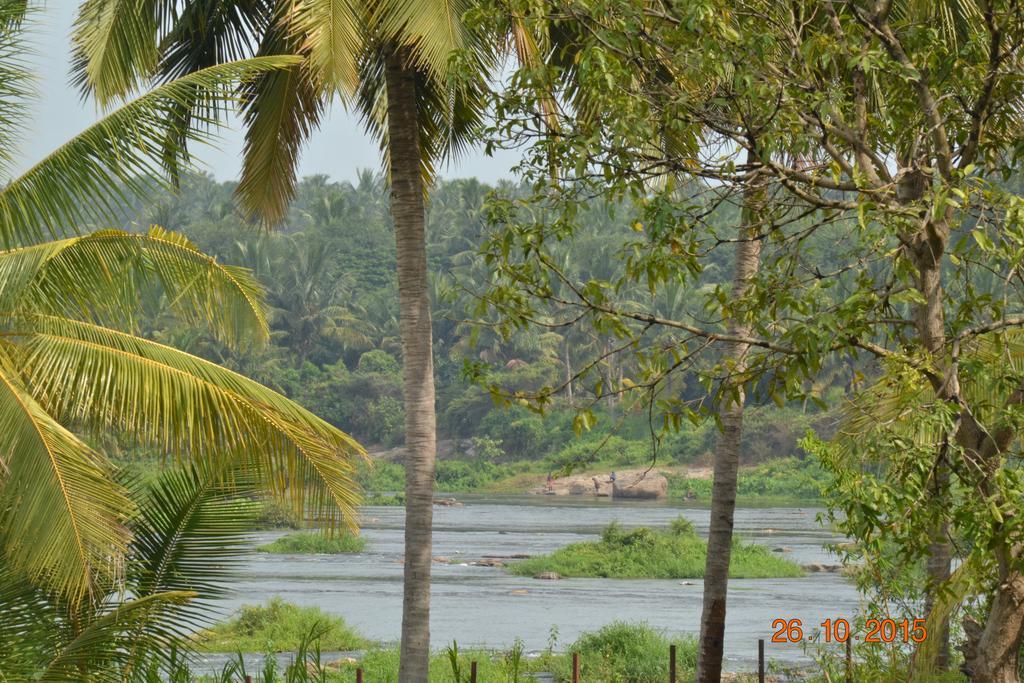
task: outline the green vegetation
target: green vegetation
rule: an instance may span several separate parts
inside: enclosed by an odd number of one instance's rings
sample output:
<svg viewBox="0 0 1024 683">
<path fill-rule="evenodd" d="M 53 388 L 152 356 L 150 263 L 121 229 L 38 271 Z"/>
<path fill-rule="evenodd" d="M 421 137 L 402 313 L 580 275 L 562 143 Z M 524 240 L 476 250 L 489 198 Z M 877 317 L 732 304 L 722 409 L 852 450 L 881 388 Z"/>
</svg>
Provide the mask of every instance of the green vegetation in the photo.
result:
<svg viewBox="0 0 1024 683">
<path fill-rule="evenodd" d="M 285 535 L 267 544 L 262 545 L 257 548 L 258 552 L 277 554 L 332 554 L 355 553 L 362 552 L 368 543 L 364 537 L 345 532 L 338 532 L 334 537 L 318 532 L 297 532 Z"/>
<path fill-rule="evenodd" d="M 814 459 L 802 460 L 792 457 L 771 460 L 740 470 L 738 479 L 737 502 L 741 504 L 762 506 L 791 503 L 820 503 L 823 488 L 829 483 L 828 475 Z M 710 478 L 694 478 L 679 474 L 668 474 L 669 498 L 705 502 L 710 500 L 712 482 Z"/>
<path fill-rule="evenodd" d="M 469 679 L 470 663 L 476 660 L 478 671 L 478 680 L 514 683 L 527 683 L 530 679 L 526 675 L 528 671 L 536 670 L 536 663 L 525 659 L 521 645 L 517 643 L 507 652 L 494 652 L 479 650 L 462 651 L 455 644 L 446 650 L 433 654 L 430 663 L 429 683 L 467 683 Z M 353 674 L 357 666 L 363 668 L 364 680 L 385 683 L 394 683 L 398 681 L 399 653 L 397 648 L 374 648 L 367 651 L 357 664 L 346 664 L 341 667 L 339 681 L 354 681 Z"/>
<path fill-rule="evenodd" d="M 629 623 L 616 621 L 595 632 L 582 634 L 569 648 L 569 652 L 579 652 L 581 678 L 587 681 L 645 683 L 659 683 L 668 680 L 669 666 L 669 649 L 672 644 L 677 645 L 677 663 L 680 680 L 687 680 L 696 667 L 697 650 L 695 638 L 670 639 L 645 623 Z M 567 654 L 551 656 L 546 654 L 551 659 L 550 668 L 560 683 L 571 681 L 571 657 Z"/>
<path fill-rule="evenodd" d="M 301 607 L 285 602 L 279 598 L 273 598 L 264 605 L 245 606 L 232 618 L 198 634 L 196 638 L 197 649 L 209 652 L 273 652 L 297 650 L 312 630 L 320 634 L 318 640 L 321 650 L 353 650 L 363 648 L 368 644 L 366 640 L 347 625 L 342 618 L 326 614 L 317 607 Z"/>
<path fill-rule="evenodd" d="M 644 527 L 624 531 L 616 522 L 609 525 L 602 531 L 601 540 L 571 544 L 549 555 L 535 557 L 510 565 L 510 571 L 518 575 L 531 576 L 541 572 L 554 572 L 567 577 L 656 578 L 668 579 L 699 578 L 704 574 L 707 550 L 706 543 L 699 538 L 685 519 L 681 519 L 668 530 L 654 530 Z M 803 575 L 802 569 L 793 562 L 776 556 L 765 547 L 735 539 L 733 545 L 729 576 L 736 578 L 764 578 L 797 577 Z"/>
</svg>

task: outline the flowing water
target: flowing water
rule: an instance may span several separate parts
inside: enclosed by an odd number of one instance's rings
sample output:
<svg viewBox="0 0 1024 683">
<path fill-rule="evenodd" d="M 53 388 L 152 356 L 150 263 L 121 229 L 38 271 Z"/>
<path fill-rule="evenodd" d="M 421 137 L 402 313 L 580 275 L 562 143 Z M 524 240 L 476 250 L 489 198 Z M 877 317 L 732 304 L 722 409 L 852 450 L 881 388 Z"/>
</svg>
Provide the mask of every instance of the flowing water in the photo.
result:
<svg viewBox="0 0 1024 683">
<path fill-rule="evenodd" d="M 450 561 L 433 566 L 431 643 L 438 648 L 457 640 L 460 647 L 508 648 L 518 636 L 529 652 L 547 647 L 551 628 L 557 628 L 559 650 L 568 647 L 582 631 L 592 631 L 614 620 L 645 621 L 672 634 L 698 634 L 703 581 L 595 579 L 540 580 L 510 575 L 501 568 L 473 566 L 468 563 L 481 557 L 547 553 L 572 542 L 596 539 L 604 526 L 615 519 L 625 526 L 665 527 L 681 513 L 706 537 L 709 517 L 707 509 L 584 498 L 458 495 L 464 506 L 434 508 L 434 557 Z M 244 564 L 233 595 L 219 604 L 226 615 L 241 605 L 262 602 L 274 596 L 302 605 L 314 605 L 340 616 L 369 638 L 396 642 L 400 631 L 402 597 L 403 507 L 365 507 L 361 527 L 369 543 L 366 553 L 339 556 L 257 555 Z M 806 632 L 828 618 L 853 618 L 859 596 L 850 582 L 837 573 L 812 573 L 802 578 L 730 580 L 726 652 L 727 670 L 749 670 L 757 654 L 757 640 L 771 638 L 773 619 L 801 618 Z M 817 522 L 814 508 L 741 508 L 736 511 L 736 531 L 747 540 L 790 550 L 784 555 L 802 564 L 838 562 L 822 545 L 843 540 Z M 807 660 L 800 645 L 765 643 L 768 657 L 788 664 Z M 260 544 L 276 538 L 281 531 L 253 535 Z"/>
</svg>

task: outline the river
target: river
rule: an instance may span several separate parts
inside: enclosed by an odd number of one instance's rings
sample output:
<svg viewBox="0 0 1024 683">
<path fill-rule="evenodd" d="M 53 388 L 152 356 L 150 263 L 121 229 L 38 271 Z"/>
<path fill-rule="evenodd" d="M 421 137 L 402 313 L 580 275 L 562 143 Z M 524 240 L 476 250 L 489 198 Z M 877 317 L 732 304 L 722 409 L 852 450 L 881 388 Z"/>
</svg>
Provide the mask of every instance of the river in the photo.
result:
<svg viewBox="0 0 1024 683">
<path fill-rule="evenodd" d="M 703 581 L 595 579 L 540 580 L 513 576 L 500 568 L 472 566 L 467 563 L 480 557 L 547 553 L 572 542 L 596 539 L 603 526 L 616 519 L 624 526 L 664 527 L 683 513 L 706 538 L 709 516 L 708 509 L 576 497 L 459 495 L 462 507 L 434 507 L 434 556 L 452 561 L 433 566 L 431 640 L 437 649 L 457 640 L 460 647 L 504 648 L 520 637 L 529 652 L 546 648 L 552 627 L 557 628 L 559 650 L 568 647 L 581 632 L 594 630 L 614 620 L 642 621 L 673 634 L 698 633 Z M 397 641 L 401 623 L 404 508 L 398 507 L 366 507 L 362 509 L 362 531 L 370 543 L 363 554 L 333 556 L 255 555 L 242 566 L 232 594 L 218 604 L 225 616 L 243 604 L 260 603 L 274 596 L 302 605 L 314 605 L 340 616 L 370 639 Z M 757 653 L 757 639 L 770 639 L 773 620 L 800 618 L 808 631 L 827 618 L 852 618 L 859 603 L 854 585 L 837 573 L 812 573 L 802 578 L 731 580 L 727 623 L 726 670 L 750 670 Z M 735 529 L 746 540 L 789 549 L 786 556 L 800 563 L 836 563 L 823 546 L 843 539 L 816 522 L 817 508 L 738 508 Z M 766 643 L 768 658 L 791 664 L 808 661 L 800 645 Z M 256 533 L 253 540 L 263 544 L 283 532 Z"/>
</svg>

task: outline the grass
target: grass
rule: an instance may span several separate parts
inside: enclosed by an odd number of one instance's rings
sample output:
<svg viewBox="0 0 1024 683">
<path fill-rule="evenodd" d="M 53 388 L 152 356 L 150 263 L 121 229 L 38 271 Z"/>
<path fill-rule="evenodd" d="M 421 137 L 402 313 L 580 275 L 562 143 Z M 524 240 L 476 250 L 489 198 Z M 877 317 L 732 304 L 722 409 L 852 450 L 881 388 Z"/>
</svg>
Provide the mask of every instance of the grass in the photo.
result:
<svg viewBox="0 0 1024 683">
<path fill-rule="evenodd" d="M 499 653 L 484 651 L 460 651 L 456 645 L 431 656 L 429 683 L 468 683 L 471 661 L 477 661 L 478 680 L 506 683 L 525 683 L 534 680 L 526 676 L 527 672 L 536 670 L 536 660 L 528 663 L 523 655 L 521 646 L 517 643 L 509 652 Z M 389 648 L 375 648 L 368 650 L 358 664 L 344 664 L 340 670 L 342 676 L 337 680 L 354 681 L 354 671 L 358 665 L 364 672 L 364 680 L 376 683 L 398 683 L 399 653 L 397 647 Z M 458 671 L 453 667 L 453 655 Z"/>
<path fill-rule="evenodd" d="M 705 541 L 697 536 L 687 521 L 681 517 L 667 530 L 658 530 L 642 527 L 626 531 L 614 522 L 604 529 L 600 541 L 575 543 L 560 549 L 549 555 L 538 556 L 510 565 L 509 570 L 518 575 L 531 576 L 541 572 L 554 572 L 565 577 L 612 578 L 649 578 L 672 579 L 699 578 L 704 574 L 707 549 Z M 737 540 L 733 543 L 729 575 L 734 578 L 774 578 L 803 576 L 803 571 L 800 566 L 786 559 L 778 557 L 762 546 Z"/>
<path fill-rule="evenodd" d="M 197 649 L 207 652 L 274 652 L 297 650 L 311 631 L 316 627 L 318 632 L 323 632 L 318 642 L 323 651 L 337 650 L 344 651 L 364 648 L 369 642 L 351 628 L 339 617 L 327 614 L 316 607 L 302 607 L 274 598 L 264 605 L 244 605 L 234 617 L 198 634 L 196 640 Z"/>
<path fill-rule="evenodd" d="M 629 623 L 616 621 L 595 632 L 584 633 L 569 647 L 569 652 L 579 652 L 581 679 L 587 681 L 643 683 L 661 683 L 669 678 L 669 649 L 672 644 L 677 645 L 677 664 L 680 680 L 687 680 L 695 669 L 697 656 L 697 640 L 691 637 L 672 639 L 644 623 Z M 571 681 L 571 654 L 552 655 L 548 653 L 542 656 L 542 661 L 560 682 Z"/>
<path fill-rule="evenodd" d="M 340 531 L 336 536 L 328 536 L 319 532 L 294 532 L 281 537 L 270 543 L 259 546 L 256 551 L 263 553 L 284 554 L 332 554 L 355 553 L 362 552 L 366 547 L 368 541 L 363 537 Z"/>
</svg>

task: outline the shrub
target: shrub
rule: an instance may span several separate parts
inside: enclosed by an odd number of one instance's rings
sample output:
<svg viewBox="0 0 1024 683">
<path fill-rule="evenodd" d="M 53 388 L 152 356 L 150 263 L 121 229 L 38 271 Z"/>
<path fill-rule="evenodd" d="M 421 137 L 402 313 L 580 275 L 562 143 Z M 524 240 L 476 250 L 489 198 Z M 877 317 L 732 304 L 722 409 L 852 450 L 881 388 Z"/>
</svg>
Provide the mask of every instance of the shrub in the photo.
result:
<svg viewBox="0 0 1024 683">
<path fill-rule="evenodd" d="M 254 521 L 254 527 L 258 529 L 279 529 L 283 528 L 294 529 L 300 529 L 304 524 L 302 517 L 292 506 L 275 499 L 266 499 L 260 502 L 259 510 Z"/>
<path fill-rule="evenodd" d="M 377 460 L 372 462 L 360 463 L 356 479 L 364 491 L 371 492 L 399 492 L 404 490 L 405 482 L 405 471 L 401 464 Z"/>
<path fill-rule="evenodd" d="M 671 639 L 644 623 L 634 624 L 616 621 L 595 632 L 582 634 L 569 650 L 580 654 L 581 679 L 593 681 L 619 681 L 631 683 L 660 683 L 668 678 L 670 644 L 677 645 L 677 665 L 681 674 L 696 668 L 697 642 L 691 637 Z M 571 656 L 555 658 L 554 672 L 559 682 L 571 680 Z"/>
<path fill-rule="evenodd" d="M 365 352 L 361 355 L 357 364 L 357 371 L 363 373 L 398 374 L 402 370 L 399 361 L 385 351 L 378 349 Z"/>
<path fill-rule="evenodd" d="M 402 442 L 404 437 L 405 412 L 403 403 L 394 397 L 385 395 L 371 402 L 367 408 L 365 423 L 365 434 L 371 441 L 388 446 L 392 446 Z"/>
</svg>

